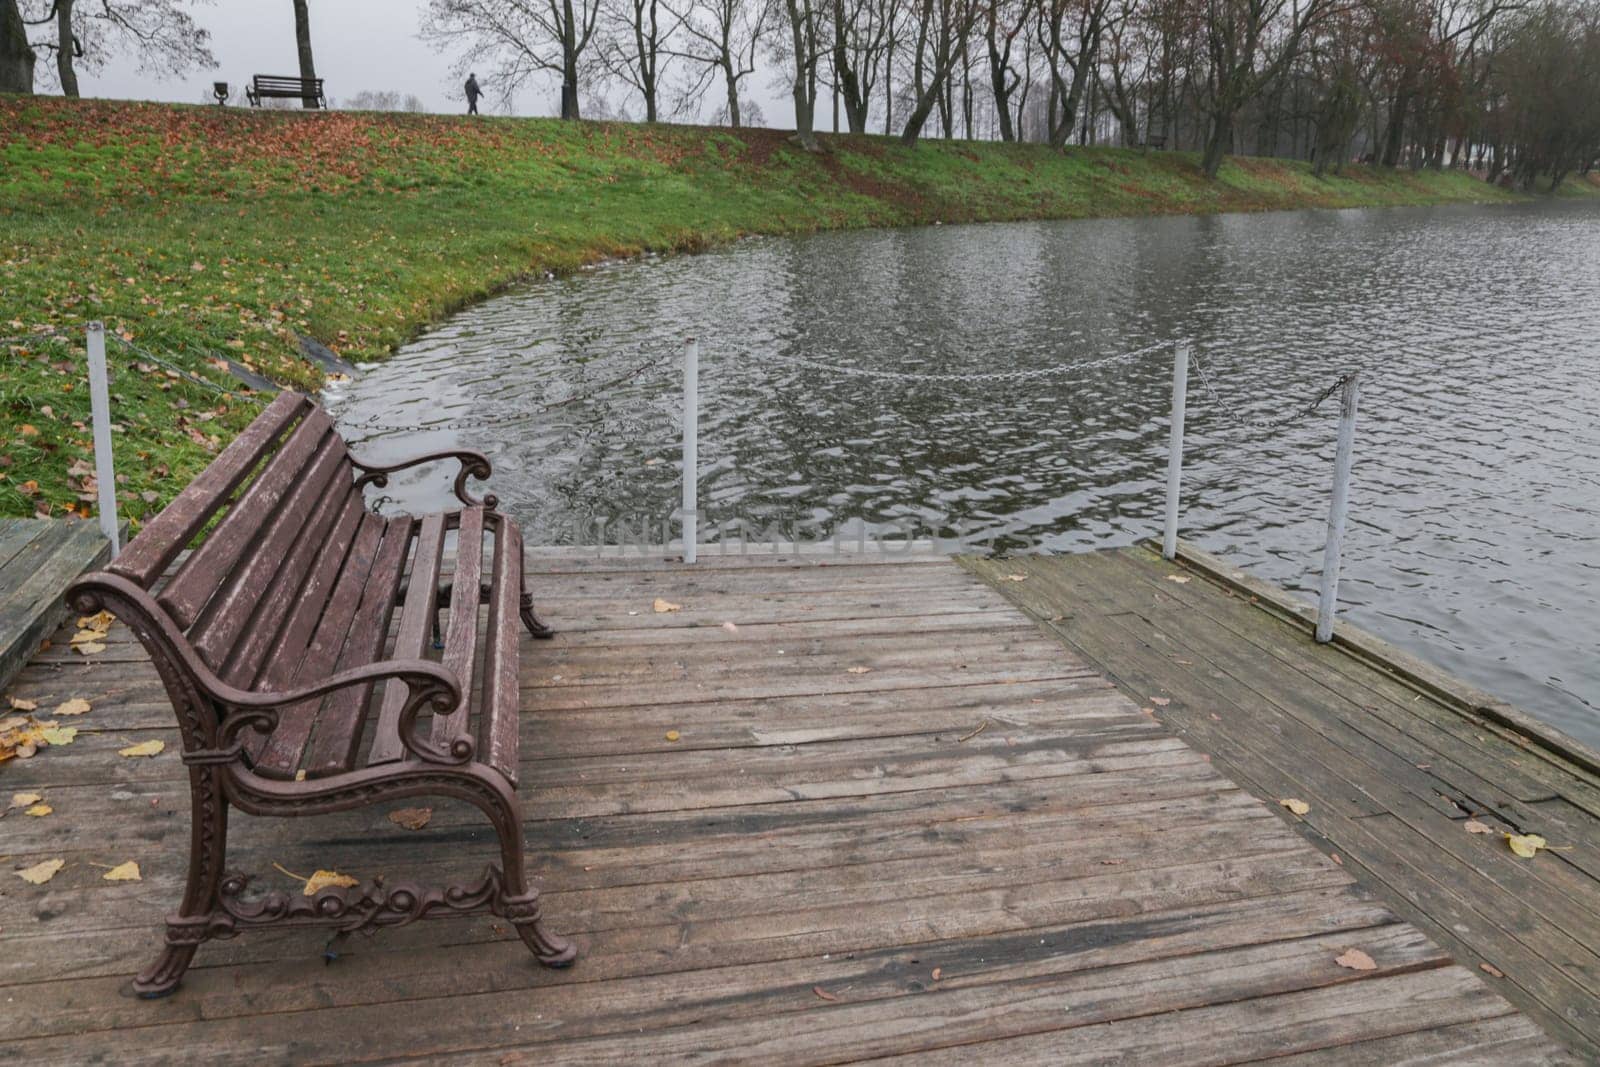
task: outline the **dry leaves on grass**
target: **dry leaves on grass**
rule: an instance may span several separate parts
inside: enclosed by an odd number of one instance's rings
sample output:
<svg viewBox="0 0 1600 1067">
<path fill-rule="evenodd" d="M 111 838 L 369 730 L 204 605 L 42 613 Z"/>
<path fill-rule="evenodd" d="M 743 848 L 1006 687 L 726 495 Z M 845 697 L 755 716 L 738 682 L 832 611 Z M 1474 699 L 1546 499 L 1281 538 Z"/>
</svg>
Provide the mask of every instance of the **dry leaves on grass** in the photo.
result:
<svg viewBox="0 0 1600 1067">
<path fill-rule="evenodd" d="M 422 829 L 431 821 L 432 809 L 424 807 L 399 809 L 389 812 L 387 818 L 394 824 L 408 830 L 417 831 Z"/>
<path fill-rule="evenodd" d="M 1336 958 L 1335 962 L 1340 966 L 1349 969 L 1360 971 L 1370 971 L 1376 969 L 1377 965 L 1370 955 L 1357 948 L 1351 948 Z"/>
<path fill-rule="evenodd" d="M 1303 816 L 1309 813 L 1311 809 L 1309 804 L 1297 798 L 1284 798 L 1279 801 L 1280 805 L 1298 816 Z"/>
<path fill-rule="evenodd" d="M 653 602 L 653 611 L 656 613 L 665 613 L 676 612 L 682 610 L 682 605 L 671 602 L 662 598 L 656 598 Z"/>
<path fill-rule="evenodd" d="M 159 740 L 149 740 L 119 750 L 118 754 L 125 757 L 153 757 L 160 754 L 165 748 L 164 742 Z"/>
<path fill-rule="evenodd" d="M 32 866 L 18 870 L 17 875 L 25 881 L 34 885 L 41 885 L 51 880 L 65 865 L 65 861 L 59 858 L 40 862 Z"/>
</svg>

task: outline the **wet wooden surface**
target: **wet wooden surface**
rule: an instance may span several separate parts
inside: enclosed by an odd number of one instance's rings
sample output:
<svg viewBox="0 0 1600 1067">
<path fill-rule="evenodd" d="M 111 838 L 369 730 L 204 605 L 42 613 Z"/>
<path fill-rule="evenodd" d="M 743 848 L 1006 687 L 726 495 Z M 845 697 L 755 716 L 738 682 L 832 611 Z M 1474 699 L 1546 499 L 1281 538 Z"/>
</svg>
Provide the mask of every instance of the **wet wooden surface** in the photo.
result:
<svg viewBox="0 0 1600 1067">
<path fill-rule="evenodd" d="M 0 518 L 0 686 L 25 665 L 45 639 L 67 615 L 60 596 L 68 584 L 86 570 L 102 564 L 109 556 L 109 543 L 94 523 L 86 521 Z"/>
<path fill-rule="evenodd" d="M 92 702 L 73 744 L 0 766 L 0 803 L 19 790 L 42 793 L 53 814 L 0 819 L 0 1059 L 29 1064 L 237 1059 L 255 1064 L 433 1060 L 467 1063 L 840 1062 L 914 1057 L 917 1063 L 1232 1063 L 1288 1056 L 1290 1062 L 1567 1062 L 1565 1055 L 1470 962 L 1464 966 L 1295 832 L 1278 807 L 1261 802 L 982 581 L 946 558 L 709 559 L 692 570 L 658 561 L 586 559 L 570 553 L 530 559 L 530 586 L 557 639 L 522 643 L 520 773 L 530 844 L 551 925 L 579 940 L 583 955 L 569 972 L 541 970 L 508 927 L 491 917 L 438 920 L 330 946 L 324 933 L 285 930 L 204 946 L 182 990 L 163 1002 L 129 999 L 126 980 L 157 948 L 160 919 L 176 901 L 185 858 L 188 804 L 170 711 L 147 660 L 119 624 L 101 654 L 85 659 L 59 646 L 33 660 L 9 690 L 48 709 L 73 696 Z M 492 837 L 472 811 L 436 802 L 426 828 L 406 831 L 379 810 L 300 820 L 234 820 L 234 865 L 281 889 L 320 868 L 362 877 L 462 879 L 493 856 Z M 1316 815 L 1377 816 L 1378 799 L 1322 778 L 1327 796 L 1304 787 Z M 67 864 L 48 884 L 31 886 L 11 872 L 54 857 Z M 150 760 L 117 756 L 118 748 L 163 739 L 168 751 Z M 141 882 L 106 882 L 105 871 L 129 859 L 140 863 Z M 1370 970 L 1340 965 L 1354 948 L 1371 958 Z"/>
<path fill-rule="evenodd" d="M 1058 637 L 1074 660 L 1094 666 L 1173 734 L 1207 754 L 1227 777 L 1270 804 L 1291 797 L 1311 805 L 1304 817 L 1285 816 L 1296 829 L 1513 1002 L 1552 1036 L 1593 1063 L 1600 1057 L 1600 782 L 1584 746 L 1553 736 L 1544 743 L 1505 724 L 1494 700 L 1417 663 L 1347 625 L 1350 649 L 1315 644 L 1304 612 L 1269 610 L 1284 597 L 1197 553 L 1195 565 L 1170 564 L 1144 547 L 1079 555 L 965 561 Z M 1511 853 L 1506 833 L 1539 834 L 1554 848 L 1527 860 Z"/>
</svg>

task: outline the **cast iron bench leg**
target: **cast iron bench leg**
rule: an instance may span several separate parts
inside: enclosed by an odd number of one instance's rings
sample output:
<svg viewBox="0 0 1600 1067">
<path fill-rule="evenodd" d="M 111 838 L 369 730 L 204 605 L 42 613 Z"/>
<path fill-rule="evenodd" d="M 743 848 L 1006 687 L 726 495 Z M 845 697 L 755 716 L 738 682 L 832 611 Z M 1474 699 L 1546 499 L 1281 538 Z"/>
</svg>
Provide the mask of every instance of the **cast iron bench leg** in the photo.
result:
<svg viewBox="0 0 1600 1067">
<path fill-rule="evenodd" d="M 200 944 L 209 937 L 223 876 L 227 834 L 227 808 L 217 771 L 207 768 L 192 768 L 191 854 L 186 889 L 178 912 L 167 919 L 164 949 L 156 960 L 135 978 L 132 988 L 140 998 L 152 999 L 169 995 L 177 989 Z"/>
</svg>

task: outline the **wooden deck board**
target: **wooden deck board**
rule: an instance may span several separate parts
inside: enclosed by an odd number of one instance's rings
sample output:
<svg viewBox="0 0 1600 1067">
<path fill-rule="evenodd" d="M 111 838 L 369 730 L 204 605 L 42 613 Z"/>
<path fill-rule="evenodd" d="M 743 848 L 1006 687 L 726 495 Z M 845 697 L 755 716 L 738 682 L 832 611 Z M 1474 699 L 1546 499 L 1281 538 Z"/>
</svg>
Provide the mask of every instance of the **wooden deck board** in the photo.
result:
<svg viewBox="0 0 1600 1067">
<path fill-rule="evenodd" d="M 126 978 L 152 954 L 183 877 L 187 798 L 170 711 L 149 664 L 119 625 L 98 657 L 37 656 L 12 689 L 42 705 L 80 695 L 93 703 L 76 743 L 0 768 L 0 785 L 44 793 L 53 815 L 0 822 L 9 869 L 60 856 L 68 865 L 46 886 L 0 881 L 0 1040 L 19 1063 L 168 1062 L 179 1048 L 194 1058 L 284 1062 L 605 1063 L 703 1061 L 814 1063 L 902 1057 L 967 1062 L 1072 1062 L 1121 1055 L 1149 1063 L 1226 1062 L 1373 1048 L 1408 1054 L 1570 1062 L 1485 982 L 1306 843 L 1249 794 L 986 585 L 946 559 L 712 557 L 698 568 L 561 554 L 530 559 L 530 587 L 558 637 L 522 646 L 520 764 L 528 839 L 551 926 L 576 938 L 584 955 L 570 972 L 541 970 L 503 923 L 488 916 L 419 924 L 341 946 L 333 964 L 323 962 L 324 933 L 282 930 L 204 946 L 182 990 L 164 1002 L 126 998 Z M 469 807 L 440 801 L 426 830 L 401 831 L 378 809 L 303 820 L 235 820 L 232 865 L 279 889 L 295 884 L 273 867 L 440 880 L 472 872 L 493 856 L 492 834 Z M 154 760 L 121 759 L 116 749 L 151 737 L 170 746 Z M 142 882 L 106 883 L 103 865 L 138 860 Z M 1350 947 L 1370 953 L 1375 969 L 1352 972 L 1334 959 Z M 1376 793 L 1348 819 L 1375 815 L 1385 796 Z M 656 597 L 683 607 L 656 613 Z"/>
<path fill-rule="evenodd" d="M 1581 745 L 1565 751 L 1472 714 L 1485 697 L 1459 700 L 1340 647 L 1316 645 L 1295 610 L 1264 610 L 1268 592 L 1255 585 L 1235 586 L 1210 563 L 1170 564 L 1144 548 L 1075 555 L 966 562 L 1058 636 L 1074 658 L 1091 663 L 1180 737 L 1213 756 L 1218 768 L 1264 801 L 1298 798 L 1312 805 L 1304 818 L 1280 814 L 1470 967 L 1485 964 L 1506 975 L 1492 982 L 1550 1034 L 1592 1059 L 1600 1054 L 1600 821 L 1585 807 L 1600 782 L 1584 768 Z M 1520 860 L 1505 845 L 1505 832 L 1536 832 L 1569 849 Z M 1491 833 L 1468 833 L 1469 818 L 1489 827 Z"/>
<path fill-rule="evenodd" d="M 5 687 L 38 650 L 42 641 L 51 634 L 69 613 L 60 595 L 81 573 L 104 563 L 109 557 L 110 542 L 89 522 L 37 519 L 5 519 L 0 519 L 0 687 Z"/>
</svg>

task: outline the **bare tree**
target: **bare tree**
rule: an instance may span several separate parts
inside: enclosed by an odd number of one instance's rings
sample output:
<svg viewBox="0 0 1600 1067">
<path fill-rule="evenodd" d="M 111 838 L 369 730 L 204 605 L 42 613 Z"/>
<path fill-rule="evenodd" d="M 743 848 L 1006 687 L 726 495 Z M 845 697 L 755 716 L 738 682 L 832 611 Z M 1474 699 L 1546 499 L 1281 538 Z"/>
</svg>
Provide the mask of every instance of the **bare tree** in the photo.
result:
<svg viewBox="0 0 1600 1067">
<path fill-rule="evenodd" d="M 347 110 L 385 111 L 394 112 L 425 113 L 427 108 L 421 99 L 413 94 L 403 94 L 396 90 L 362 90 L 343 100 L 342 107 Z"/>
<path fill-rule="evenodd" d="M 724 104 L 716 110 L 727 124 L 736 128 L 748 121 L 747 106 L 741 99 L 741 86 L 745 78 L 756 70 L 758 57 L 772 29 L 772 7 L 761 0 L 683 0 L 673 11 L 681 31 L 677 37 L 680 44 L 669 53 L 685 60 L 697 69 L 681 93 L 685 102 L 698 101 L 713 81 L 720 77 L 724 93 Z"/>
<path fill-rule="evenodd" d="M 429 0 L 423 11 L 422 36 L 442 49 L 459 47 L 463 54 L 456 67 L 458 73 L 477 59 L 495 62 L 495 79 L 507 97 L 537 75 L 554 74 L 562 78 L 561 118 L 575 120 L 579 118 L 579 81 L 600 15 L 600 0 Z"/>
<path fill-rule="evenodd" d="M 912 18 L 916 28 L 912 54 L 913 66 L 912 82 L 914 101 L 901 136 L 902 144 L 914 146 L 934 108 L 944 99 L 948 105 L 949 80 L 956 65 L 963 57 L 963 45 L 972 35 L 980 10 L 981 0 L 916 0 L 912 8 Z M 947 119 L 947 132 L 951 122 Z"/>
<path fill-rule="evenodd" d="M 16 0 L 0 0 L 0 92 L 30 94 L 33 90 L 36 55 L 28 40 L 26 26 Z"/>
<path fill-rule="evenodd" d="M 1023 80 L 1013 64 L 1013 54 L 1018 37 L 1022 36 L 1032 14 L 1033 0 L 991 0 L 984 7 L 984 32 L 990 75 L 990 88 L 995 107 L 1001 140 L 1014 141 L 1017 137 L 1010 106 L 1011 97 Z"/>
<path fill-rule="evenodd" d="M 658 122 L 663 62 L 674 54 L 666 46 L 684 20 L 659 0 L 603 0 L 603 12 L 609 32 L 601 34 L 597 45 L 601 61 L 608 72 L 620 78 L 640 94 L 645 104 L 645 122 Z"/>
<path fill-rule="evenodd" d="M 900 0 L 831 0 L 832 46 L 831 62 L 834 83 L 843 95 L 848 128 L 853 133 L 865 133 L 872 95 L 888 51 L 894 24 L 900 13 Z"/>
<path fill-rule="evenodd" d="M 210 32 L 198 26 L 188 8 L 201 0 L 32 0 L 25 4 L 26 22 L 54 26 L 51 38 L 34 42 L 37 50 L 54 54 L 54 82 L 66 97 L 79 97 L 78 68 L 92 72 L 101 70 L 112 56 L 134 56 L 141 72 L 160 77 L 176 77 L 196 67 L 209 68 L 217 64 L 209 48 Z"/>
<path fill-rule="evenodd" d="M 815 109 L 818 89 L 818 68 L 821 55 L 821 22 L 823 15 L 820 5 L 827 0 L 780 0 L 786 32 L 774 36 L 772 52 L 775 59 L 788 62 L 787 78 L 794 106 L 796 125 L 796 140 L 807 150 L 816 151 L 819 147 L 814 128 Z"/>
</svg>

